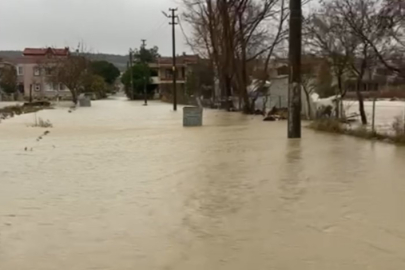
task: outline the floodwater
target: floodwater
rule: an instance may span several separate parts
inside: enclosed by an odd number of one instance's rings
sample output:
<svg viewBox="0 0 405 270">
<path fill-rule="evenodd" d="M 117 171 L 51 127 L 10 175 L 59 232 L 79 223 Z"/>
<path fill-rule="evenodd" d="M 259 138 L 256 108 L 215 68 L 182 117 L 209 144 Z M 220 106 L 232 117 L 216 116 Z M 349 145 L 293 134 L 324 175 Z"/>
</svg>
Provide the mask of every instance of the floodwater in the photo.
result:
<svg viewBox="0 0 405 270">
<path fill-rule="evenodd" d="M 71 113 L 65 108 L 39 112 L 37 116 L 51 121 L 54 126 L 41 141 L 35 139 L 47 129 L 26 127 L 34 122 L 34 114 L 9 119 L 0 123 L 0 270 L 211 270 L 244 270 L 248 269 L 295 270 L 394 270 L 405 269 L 405 148 L 342 136 L 324 134 L 305 129 L 302 140 L 287 140 L 285 122 L 262 122 L 260 118 L 210 110 L 205 111 L 204 128 L 182 128 L 181 111 L 172 113 L 170 105 L 154 102 L 144 108 L 141 102 L 129 102 L 119 99 L 94 102 L 92 108 L 81 108 Z"/>
</svg>

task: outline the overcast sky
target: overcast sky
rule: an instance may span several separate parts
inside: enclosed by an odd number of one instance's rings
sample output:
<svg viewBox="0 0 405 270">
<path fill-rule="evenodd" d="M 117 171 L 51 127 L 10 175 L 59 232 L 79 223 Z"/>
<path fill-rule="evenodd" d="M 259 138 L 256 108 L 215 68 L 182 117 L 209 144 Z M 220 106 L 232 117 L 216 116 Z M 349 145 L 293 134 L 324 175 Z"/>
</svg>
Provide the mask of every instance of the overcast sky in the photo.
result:
<svg viewBox="0 0 405 270">
<path fill-rule="evenodd" d="M 181 7 L 178 0 L 0 0 L 0 50 L 21 50 L 27 47 L 43 47 L 47 46 L 58 47 L 68 46 L 74 49 L 82 40 L 87 49 L 93 52 L 121 54 L 127 54 L 129 47 L 139 47 L 142 39 L 147 39 L 147 46 L 158 46 L 162 55 L 171 55 L 171 27 L 168 23 L 169 19 L 165 18 L 161 11 L 167 11 L 171 7 Z M 181 29 L 177 28 L 177 52 L 191 51 L 186 44 Z"/>
</svg>

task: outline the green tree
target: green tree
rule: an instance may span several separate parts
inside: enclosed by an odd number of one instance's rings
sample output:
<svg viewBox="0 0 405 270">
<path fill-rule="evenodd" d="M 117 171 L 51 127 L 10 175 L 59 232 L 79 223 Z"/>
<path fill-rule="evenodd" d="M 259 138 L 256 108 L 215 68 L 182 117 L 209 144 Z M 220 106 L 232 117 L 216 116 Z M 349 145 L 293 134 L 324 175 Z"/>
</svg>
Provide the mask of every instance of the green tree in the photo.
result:
<svg viewBox="0 0 405 270">
<path fill-rule="evenodd" d="M 154 89 L 151 85 L 151 71 L 147 64 L 140 63 L 136 63 L 132 68 L 132 78 L 134 90 L 132 94 L 131 75 L 131 70 L 129 69 L 122 75 L 121 81 L 124 85 L 126 94 L 128 98 L 133 99 L 143 96 L 144 92 L 145 86 L 146 85 L 148 95 L 152 94 Z"/>
<path fill-rule="evenodd" d="M 17 73 L 15 67 L 7 65 L 1 68 L 0 69 L 0 87 L 4 92 L 8 94 L 12 94 L 16 92 L 17 86 Z"/>
<path fill-rule="evenodd" d="M 94 93 L 96 94 L 98 98 L 105 98 L 107 95 L 108 86 L 103 77 L 93 74 L 89 74 L 85 80 L 84 87 L 84 92 Z"/>
<path fill-rule="evenodd" d="M 158 52 L 158 47 L 154 46 L 153 48 L 148 49 L 143 46 L 141 46 L 140 49 L 136 50 L 134 56 L 135 60 L 139 62 L 146 63 L 150 63 L 155 62 L 158 57 L 160 57 L 159 53 Z"/>
<path fill-rule="evenodd" d="M 102 77 L 106 83 L 110 85 L 114 84 L 115 80 L 119 77 L 120 73 L 119 69 L 116 66 L 109 62 L 103 60 L 101 61 L 92 61 L 91 64 L 91 70 L 93 74 L 97 75 Z"/>
</svg>

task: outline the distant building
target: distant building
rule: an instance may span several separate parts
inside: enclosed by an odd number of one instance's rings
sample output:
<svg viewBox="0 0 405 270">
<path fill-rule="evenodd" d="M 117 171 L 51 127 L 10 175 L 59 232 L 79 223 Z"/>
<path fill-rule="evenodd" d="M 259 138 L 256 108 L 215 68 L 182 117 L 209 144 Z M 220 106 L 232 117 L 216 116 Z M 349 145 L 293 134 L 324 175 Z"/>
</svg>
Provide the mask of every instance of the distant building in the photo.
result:
<svg viewBox="0 0 405 270">
<path fill-rule="evenodd" d="M 168 99 L 172 98 L 173 88 L 173 78 L 174 74 L 172 61 L 172 57 L 159 57 L 155 63 L 150 63 L 149 66 L 151 70 L 152 76 L 152 82 L 157 85 L 157 90 L 160 95 L 168 98 Z M 183 54 L 183 55 L 176 57 L 177 79 L 176 83 L 178 96 L 181 97 L 181 95 L 185 93 L 186 89 L 187 77 L 188 73 L 191 72 L 193 66 L 197 64 L 199 60 L 198 55 L 189 55 Z"/>
<path fill-rule="evenodd" d="M 372 92 L 381 93 L 391 86 L 405 85 L 405 80 L 397 75 L 380 63 L 367 67 L 360 83 L 361 92 L 367 93 Z M 310 55 L 302 55 L 302 75 L 310 75 L 313 81 L 317 79 L 320 72 L 327 60 L 326 58 Z M 289 75 L 288 59 L 279 59 L 273 61 L 269 64 L 268 73 L 269 77 L 277 79 L 280 76 Z M 348 93 L 357 91 L 357 78 L 355 74 L 348 69 L 343 75 L 343 89 L 347 91 Z M 336 88 L 338 84 L 336 76 L 334 75 L 331 67 L 332 87 Z M 355 65 L 360 66 L 362 59 L 358 59 Z"/>
<path fill-rule="evenodd" d="M 22 56 L 14 60 L 16 67 L 18 78 L 18 84 L 24 95 L 27 98 L 31 96 L 34 98 L 53 98 L 57 96 L 63 97 L 64 96 L 70 96 L 70 92 L 63 84 L 55 84 L 49 83 L 47 77 L 51 75 L 51 71 L 49 68 L 45 68 L 43 64 L 46 63 L 52 62 L 52 59 L 65 58 L 69 56 L 70 54 L 69 48 L 49 48 L 28 48 L 24 49 Z"/>
</svg>

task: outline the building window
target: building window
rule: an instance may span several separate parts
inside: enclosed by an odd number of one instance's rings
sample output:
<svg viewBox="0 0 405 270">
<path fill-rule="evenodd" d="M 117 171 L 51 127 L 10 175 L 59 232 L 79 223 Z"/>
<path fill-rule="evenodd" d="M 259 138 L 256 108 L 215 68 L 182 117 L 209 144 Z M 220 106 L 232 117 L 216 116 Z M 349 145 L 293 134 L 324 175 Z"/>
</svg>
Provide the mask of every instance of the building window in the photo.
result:
<svg viewBox="0 0 405 270">
<path fill-rule="evenodd" d="M 165 72 L 165 79 L 172 79 L 173 75 L 173 70 L 171 69 L 166 69 Z"/>
<path fill-rule="evenodd" d="M 66 90 L 65 86 L 62 84 L 58 85 L 61 87 L 59 89 L 62 91 Z"/>
<path fill-rule="evenodd" d="M 158 71 L 155 69 L 151 69 L 150 71 L 150 75 L 151 77 L 155 77 L 158 76 Z"/>
<path fill-rule="evenodd" d="M 41 89 L 41 85 L 39 84 L 35 84 L 34 87 L 34 91 L 39 92 Z"/>
<path fill-rule="evenodd" d="M 34 76 L 40 76 L 40 69 L 37 67 L 35 67 L 34 70 Z"/>
<path fill-rule="evenodd" d="M 23 67 L 22 66 L 18 66 L 17 69 L 17 75 L 21 76 L 22 74 L 23 76 Z"/>
<path fill-rule="evenodd" d="M 45 86 L 44 90 L 48 92 L 53 92 L 54 91 L 53 86 L 53 84 L 51 83 L 47 83 Z"/>
<path fill-rule="evenodd" d="M 48 76 L 52 75 L 52 69 L 50 68 L 45 68 L 45 74 Z"/>
<path fill-rule="evenodd" d="M 19 85 L 18 83 L 18 90 L 20 93 L 24 93 L 24 86 L 21 82 Z"/>
</svg>

